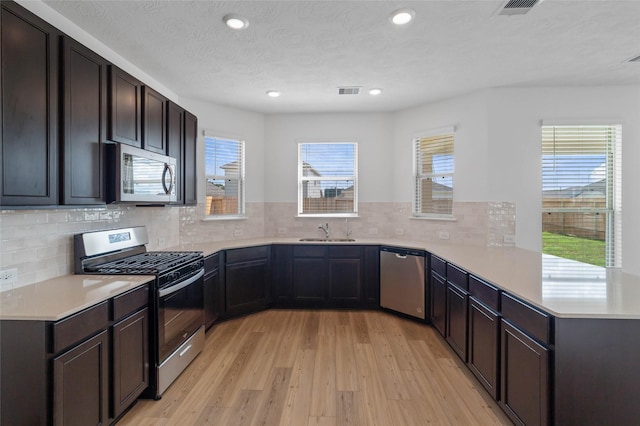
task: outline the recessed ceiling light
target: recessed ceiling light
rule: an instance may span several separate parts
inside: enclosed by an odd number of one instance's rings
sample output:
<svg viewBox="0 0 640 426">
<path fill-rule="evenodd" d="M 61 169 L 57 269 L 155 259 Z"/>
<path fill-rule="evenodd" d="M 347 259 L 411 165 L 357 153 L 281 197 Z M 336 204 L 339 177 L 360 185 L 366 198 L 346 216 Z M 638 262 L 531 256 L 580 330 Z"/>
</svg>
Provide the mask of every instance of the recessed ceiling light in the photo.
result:
<svg viewBox="0 0 640 426">
<path fill-rule="evenodd" d="M 235 30 L 239 30 L 247 28 L 249 24 L 248 20 L 238 15 L 234 14 L 228 14 L 223 17 L 223 20 L 228 27 Z"/>
<path fill-rule="evenodd" d="M 403 25 L 407 24 L 412 21 L 415 15 L 415 11 L 411 9 L 398 9 L 391 14 L 390 19 L 393 24 L 398 25 Z"/>
<path fill-rule="evenodd" d="M 382 89 L 376 88 L 374 88 L 369 90 L 369 94 L 375 96 L 380 95 L 382 93 Z"/>
<path fill-rule="evenodd" d="M 270 90 L 265 93 L 270 97 L 275 98 L 276 98 L 280 96 L 281 92 L 276 90 Z"/>
</svg>

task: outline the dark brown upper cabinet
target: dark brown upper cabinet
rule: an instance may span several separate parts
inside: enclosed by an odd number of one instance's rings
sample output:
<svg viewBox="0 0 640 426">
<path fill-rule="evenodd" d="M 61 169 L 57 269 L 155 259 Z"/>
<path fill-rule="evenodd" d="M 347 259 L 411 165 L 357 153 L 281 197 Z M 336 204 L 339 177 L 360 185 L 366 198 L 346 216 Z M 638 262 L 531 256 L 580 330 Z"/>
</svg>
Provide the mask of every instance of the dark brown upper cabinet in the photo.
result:
<svg viewBox="0 0 640 426">
<path fill-rule="evenodd" d="M 109 113 L 108 138 L 114 142 L 118 142 L 137 147 L 142 149 L 142 133 L 141 120 L 142 116 L 141 112 L 142 104 L 142 83 L 134 77 L 125 72 L 113 65 L 109 65 L 109 97 L 108 101 Z"/>
<path fill-rule="evenodd" d="M 63 81 L 62 139 L 61 174 L 62 178 L 61 193 L 61 203 L 66 205 L 91 204 L 104 204 L 104 143 L 106 139 L 107 109 L 107 61 L 89 49 L 68 37 L 63 37 L 63 66 L 62 71 Z"/>
<path fill-rule="evenodd" d="M 58 203 L 58 112 L 59 90 L 58 77 L 60 32 L 52 26 L 15 3 L 2 1 L 0 5 L 1 36 L 0 41 L 0 75 L 2 91 L 0 106 L 2 160 L 0 164 L 0 205 L 54 205 Z"/>
<path fill-rule="evenodd" d="M 143 117 L 143 149 L 165 155 L 167 154 L 166 117 L 167 100 L 164 96 L 147 86 L 143 86 L 143 103 L 142 107 Z"/>
<path fill-rule="evenodd" d="M 177 168 L 176 175 L 177 177 L 176 204 L 184 204 L 184 178 L 185 172 L 184 161 L 184 138 L 185 110 L 181 107 L 171 101 L 167 101 L 167 152 L 169 156 L 176 159 Z"/>
<path fill-rule="evenodd" d="M 197 160 L 196 156 L 197 138 L 197 131 L 198 125 L 196 116 L 185 110 L 184 125 L 184 202 L 188 205 L 197 205 Z"/>
</svg>

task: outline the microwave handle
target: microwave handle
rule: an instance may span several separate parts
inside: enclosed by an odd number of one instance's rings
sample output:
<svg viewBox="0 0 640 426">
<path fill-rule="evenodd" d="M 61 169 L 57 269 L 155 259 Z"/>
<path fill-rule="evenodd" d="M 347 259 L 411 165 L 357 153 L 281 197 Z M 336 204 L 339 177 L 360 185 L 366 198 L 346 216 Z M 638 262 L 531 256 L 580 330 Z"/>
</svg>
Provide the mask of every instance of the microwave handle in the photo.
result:
<svg viewBox="0 0 640 426">
<path fill-rule="evenodd" d="M 162 184 L 166 194 L 170 194 L 173 188 L 174 182 L 173 184 L 174 180 L 173 172 L 170 167 L 169 164 L 165 163 L 165 167 L 162 176 Z M 167 189 L 166 180 L 166 176 L 167 172 L 169 173 L 170 177 L 170 184 L 168 188 Z"/>
</svg>

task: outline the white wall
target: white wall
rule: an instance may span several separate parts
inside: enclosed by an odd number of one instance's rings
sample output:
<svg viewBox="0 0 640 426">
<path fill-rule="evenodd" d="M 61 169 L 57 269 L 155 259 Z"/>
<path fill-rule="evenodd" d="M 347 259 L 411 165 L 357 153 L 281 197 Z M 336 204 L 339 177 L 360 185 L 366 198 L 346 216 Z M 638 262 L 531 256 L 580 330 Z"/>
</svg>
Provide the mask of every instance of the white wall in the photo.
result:
<svg viewBox="0 0 640 426">
<path fill-rule="evenodd" d="M 640 263 L 635 261 L 640 255 L 640 197 L 636 188 L 640 178 L 640 87 L 636 86 L 608 87 L 574 87 L 491 89 L 398 112 L 395 116 L 395 181 L 394 192 L 398 201 L 411 199 L 411 156 L 410 139 L 421 130 L 454 124 L 457 129 L 455 139 L 455 201 L 503 201 L 517 203 L 516 240 L 519 247 L 539 251 L 541 247 L 541 166 L 540 125 L 542 120 L 572 123 L 592 123 L 601 122 L 622 124 L 623 154 L 622 159 L 623 271 L 640 275 Z"/>
<path fill-rule="evenodd" d="M 454 200 L 459 202 L 492 200 L 487 183 L 488 173 L 485 166 L 488 162 L 486 92 L 478 92 L 402 111 L 394 115 L 394 202 L 410 202 L 413 198 L 413 147 L 412 140 L 428 130 L 449 126 L 455 126 L 454 158 Z"/>
<path fill-rule="evenodd" d="M 265 184 L 264 180 L 265 168 L 265 137 L 264 114 L 249 112 L 196 100 L 181 98 L 180 105 L 198 117 L 198 144 L 197 148 L 198 168 L 197 172 L 198 180 L 198 201 L 203 202 L 206 196 L 204 181 L 204 143 L 203 130 L 211 133 L 220 137 L 225 137 L 245 141 L 246 189 L 245 196 L 247 202 L 265 202 Z"/>
<path fill-rule="evenodd" d="M 265 200 L 272 202 L 297 202 L 297 143 L 303 141 L 331 141 L 358 142 L 359 184 L 359 202 L 391 201 L 393 197 L 393 115 L 385 113 L 342 113 L 340 114 L 291 114 L 267 115 L 265 119 L 265 143 L 268 147 L 264 155 L 265 173 Z"/>
<path fill-rule="evenodd" d="M 640 195 L 637 190 L 637 184 L 640 180 L 640 169 L 638 165 L 640 157 L 640 87 L 636 86 L 607 87 L 494 89 L 488 92 L 489 163 L 491 195 L 494 200 L 507 200 L 517 202 L 517 244 L 521 247 L 539 251 L 541 247 L 541 170 L 540 125 L 542 120 L 571 123 L 622 123 L 622 152 L 623 270 L 640 275 L 640 264 L 634 260 L 640 258 Z"/>
</svg>

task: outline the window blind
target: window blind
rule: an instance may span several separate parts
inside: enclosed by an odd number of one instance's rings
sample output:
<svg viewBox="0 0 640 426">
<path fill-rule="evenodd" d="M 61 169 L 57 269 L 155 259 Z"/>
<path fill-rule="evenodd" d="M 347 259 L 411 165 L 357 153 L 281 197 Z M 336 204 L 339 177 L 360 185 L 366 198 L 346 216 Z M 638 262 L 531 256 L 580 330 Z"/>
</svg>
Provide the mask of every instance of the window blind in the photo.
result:
<svg viewBox="0 0 640 426">
<path fill-rule="evenodd" d="M 586 125 L 572 126 L 542 126 L 542 208 L 543 252 L 601 266 L 619 266 L 621 257 L 621 229 L 620 212 L 621 208 L 620 159 L 621 125 Z"/>
<path fill-rule="evenodd" d="M 205 136 L 205 166 L 206 188 L 206 215 L 244 215 L 244 142 Z"/>
<path fill-rule="evenodd" d="M 357 143 L 313 143 L 299 143 L 298 154 L 298 215 L 357 215 Z"/>
<path fill-rule="evenodd" d="M 414 139 L 415 176 L 414 216 L 438 216 L 447 217 L 452 215 L 453 205 L 454 175 L 454 135 L 452 132 Z"/>
</svg>

